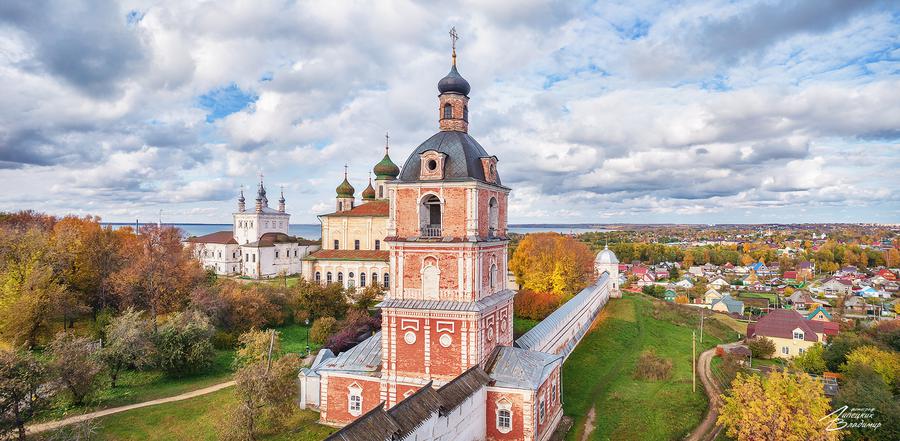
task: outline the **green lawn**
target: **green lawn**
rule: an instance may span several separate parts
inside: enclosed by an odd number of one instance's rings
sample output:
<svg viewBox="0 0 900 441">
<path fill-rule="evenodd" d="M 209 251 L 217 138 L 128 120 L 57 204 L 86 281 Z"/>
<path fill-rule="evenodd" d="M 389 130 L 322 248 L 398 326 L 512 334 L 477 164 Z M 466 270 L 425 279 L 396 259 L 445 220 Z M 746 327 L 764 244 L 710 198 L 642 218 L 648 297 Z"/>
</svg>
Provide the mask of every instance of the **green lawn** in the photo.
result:
<svg viewBox="0 0 900 441">
<path fill-rule="evenodd" d="M 517 339 L 522 335 L 527 332 L 539 323 L 539 321 L 525 318 L 514 317 L 514 338 Z"/>
<path fill-rule="evenodd" d="M 121 441 L 138 440 L 178 441 L 183 440 L 217 440 L 217 429 L 221 424 L 228 408 L 235 402 L 234 389 L 228 388 L 217 392 L 188 400 L 139 409 L 108 416 L 95 420 L 98 426 L 97 440 Z M 272 430 L 260 439 L 278 441 L 307 441 L 320 440 L 333 433 L 336 429 L 316 424 L 318 413 L 298 410 L 287 423 L 288 429 Z"/>
<path fill-rule="evenodd" d="M 106 376 L 101 380 L 105 383 L 86 406 L 73 407 L 62 398 L 50 409 L 39 416 L 35 421 L 49 421 L 102 409 L 130 404 L 180 394 L 230 380 L 233 373 L 232 362 L 235 355 L 235 350 L 217 350 L 213 366 L 205 372 L 182 378 L 172 378 L 157 370 L 143 371 L 125 371 L 120 374 L 116 388 L 110 388 Z M 280 333 L 282 348 L 284 352 L 305 354 L 308 326 L 294 324 L 276 328 Z M 311 349 L 315 351 L 321 346 L 310 342 Z"/>
<path fill-rule="evenodd" d="M 590 439 L 665 440 L 682 438 L 700 422 L 707 408 L 707 399 L 699 379 L 697 391 L 691 391 L 691 333 L 699 319 L 698 311 L 676 306 L 641 295 L 626 294 L 624 298 L 610 301 L 602 313 L 594 330 L 587 335 L 566 362 L 563 369 L 564 412 L 576 420 L 568 436 L 569 441 L 581 439 L 589 409 L 593 407 L 597 413 Z M 652 347 L 657 354 L 673 361 L 672 378 L 662 381 L 634 380 L 633 373 L 636 361 L 641 351 Z M 706 334 L 703 345 L 698 344 L 697 354 L 733 336 L 734 332 L 718 321 L 706 322 Z"/>
</svg>

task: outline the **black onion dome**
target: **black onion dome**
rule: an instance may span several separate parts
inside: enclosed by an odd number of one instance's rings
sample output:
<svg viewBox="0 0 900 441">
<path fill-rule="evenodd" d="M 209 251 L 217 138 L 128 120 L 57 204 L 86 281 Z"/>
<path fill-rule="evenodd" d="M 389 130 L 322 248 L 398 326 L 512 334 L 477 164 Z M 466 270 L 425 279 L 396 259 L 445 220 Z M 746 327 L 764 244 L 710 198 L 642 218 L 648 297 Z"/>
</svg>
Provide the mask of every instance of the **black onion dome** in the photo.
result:
<svg viewBox="0 0 900 441">
<path fill-rule="evenodd" d="M 444 180 L 449 181 L 472 180 L 487 181 L 481 159 L 490 156 L 480 144 L 466 132 L 454 131 L 440 131 L 418 146 L 407 159 L 398 178 L 400 181 L 409 182 L 419 181 L 421 173 L 421 164 L 420 155 L 427 151 L 433 150 L 446 155 L 444 170 Z M 498 174 L 495 183 L 500 186 L 501 182 Z"/>
<path fill-rule="evenodd" d="M 448 74 L 438 82 L 438 88 L 440 93 L 458 93 L 467 96 L 470 91 L 470 86 L 467 80 L 462 77 L 457 70 L 455 63 Z"/>
</svg>

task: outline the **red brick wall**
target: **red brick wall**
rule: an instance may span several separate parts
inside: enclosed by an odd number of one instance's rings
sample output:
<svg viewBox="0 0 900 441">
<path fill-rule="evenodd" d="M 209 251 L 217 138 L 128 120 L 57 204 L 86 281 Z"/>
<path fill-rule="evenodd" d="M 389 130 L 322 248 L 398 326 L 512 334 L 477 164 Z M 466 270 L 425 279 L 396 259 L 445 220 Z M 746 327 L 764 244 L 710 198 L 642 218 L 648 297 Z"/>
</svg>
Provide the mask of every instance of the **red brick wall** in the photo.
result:
<svg viewBox="0 0 900 441">
<path fill-rule="evenodd" d="M 455 249 L 440 248 L 428 249 L 419 249 L 411 250 L 407 247 L 403 253 L 403 285 L 404 289 L 422 289 L 422 272 L 426 259 L 436 260 L 440 273 L 440 278 L 439 285 L 441 290 L 459 290 L 459 279 L 458 254 Z"/>
<path fill-rule="evenodd" d="M 420 376 L 425 370 L 424 354 L 425 350 L 424 325 L 424 319 L 410 318 L 405 318 L 400 314 L 396 320 L 396 368 L 399 375 L 408 376 Z M 408 344 L 405 340 L 405 336 L 407 332 L 412 332 L 416 337 L 414 343 Z M 411 327 L 415 325 L 417 329 Z M 403 329 L 405 325 L 408 329 Z"/>
<path fill-rule="evenodd" d="M 522 394 L 491 391 L 489 390 L 487 394 L 486 412 L 487 440 L 520 440 L 525 439 L 524 420 L 524 398 Z M 502 433 L 497 430 L 497 412 L 498 408 L 497 404 L 501 399 L 505 399 L 511 403 L 512 420 L 511 423 L 511 431 L 507 433 Z"/>
<path fill-rule="evenodd" d="M 358 417 L 350 414 L 348 410 L 348 388 L 351 384 L 355 383 L 362 388 L 362 410 L 361 415 L 367 412 L 376 406 L 381 402 L 380 395 L 380 381 L 370 381 L 354 378 L 340 377 L 329 374 L 327 388 L 327 407 L 326 411 L 322 413 L 323 422 L 333 424 L 346 424 Z"/>
<path fill-rule="evenodd" d="M 461 343 L 460 334 L 463 322 L 460 320 L 436 319 L 431 319 L 431 342 L 430 347 L 431 373 L 435 376 L 447 378 L 453 378 L 465 371 L 468 366 L 461 366 Z M 440 337 L 443 335 L 449 335 L 451 342 L 450 347 L 445 347 L 440 344 Z M 437 332 L 440 327 L 441 332 Z"/>
<path fill-rule="evenodd" d="M 559 390 L 559 367 L 557 367 L 539 388 L 535 400 L 535 411 L 537 427 L 537 435 L 538 439 L 546 430 L 553 428 L 549 427 L 553 420 L 553 416 L 558 412 L 561 404 L 558 398 Z M 546 409 L 543 423 L 540 420 L 539 413 L 539 409 L 541 397 L 544 397 Z M 552 391 L 553 381 L 557 381 L 557 396 L 553 396 Z"/>
</svg>

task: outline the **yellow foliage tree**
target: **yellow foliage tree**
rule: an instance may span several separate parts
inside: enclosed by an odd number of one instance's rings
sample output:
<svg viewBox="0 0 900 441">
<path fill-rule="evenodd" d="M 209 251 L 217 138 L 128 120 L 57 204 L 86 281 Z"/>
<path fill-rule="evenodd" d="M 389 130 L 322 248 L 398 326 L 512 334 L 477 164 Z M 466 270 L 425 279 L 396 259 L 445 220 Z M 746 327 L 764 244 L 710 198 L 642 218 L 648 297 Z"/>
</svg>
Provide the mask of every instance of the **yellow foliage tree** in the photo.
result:
<svg viewBox="0 0 900 441">
<path fill-rule="evenodd" d="M 869 367 L 881 376 L 885 383 L 890 386 L 896 384 L 900 379 L 900 353 L 892 351 L 883 350 L 875 346 L 867 345 L 855 349 L 847 355 L 845 365 L 841 368 L 846 372 L 853 372 L 857 367 L 865 365 Z"/>
<path fill-rule="evenodd" d="M 517 282 L 521 288 L 537 292 L 551 292 L 565 296 L 573 295 L 588 285 L 593 280 L 593 254 L 587 245 L 570 237 L 555 233 L 538 233 L 528 235 L 520 242 L 509 264 L 510 270 L 515 274 Z"/>
<path fill-rule="evenodd" d="M 821 384 L 808 375 L 804 374 L 795 375 L 776 371 L 764 379 L 754 375 L 738 374 L 732 385 L 732 390 L 722 397 L 724 402 L 717 422 L 726 427 L 728 436 L 739 441 L 835 441 L 841 438 L 840 432 L 826 430 L 831 422 L 826 416 L 831 410 L 830 404 L 823 391 Z"/>
<path fill-rule="evenodd" d="M 674 302 L 678 304 L 688 304 L 689 300 L 687 296 L 683 294 L 679 294 L 679 295 L 675 297 Z"/>
</svg>

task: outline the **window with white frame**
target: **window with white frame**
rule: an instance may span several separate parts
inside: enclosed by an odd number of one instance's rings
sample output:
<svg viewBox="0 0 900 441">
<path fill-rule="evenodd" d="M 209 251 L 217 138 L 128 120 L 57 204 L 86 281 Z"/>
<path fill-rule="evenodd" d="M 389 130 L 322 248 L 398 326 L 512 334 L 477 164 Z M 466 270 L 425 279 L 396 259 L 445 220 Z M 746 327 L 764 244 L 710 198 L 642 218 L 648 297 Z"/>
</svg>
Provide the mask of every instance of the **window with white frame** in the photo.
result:
<svg viewBox="0 0 900 441">
<path fill-rule="evenodd" d="M 360 415 L 362 411 L 362 396 L 361 394 L 362 390 L 355 382 L 348 387 L 348 411 L 351 415 L 356 416 Z"/>
<path fill-rule="evenodd" d="M 793 338 L 797 340 L 803 340 L 804 338 L 804 332 L 800 330 L 794 330 L 793 333 Z"/>
<path fill-rule="evenodd" d="M 803 348 L 799 348 L 798 351 L 798 353 L 802 355 L 803 353 L 804 355 L 805 349 Z"/>
<path fill-rule="evenodd" d="M 512 429 L 512 416 L 511 403 L 503 399 L 497 402 L 496 419 L 496 427 L 499 432 L 504 433 L 509 433 Z"/>
<path fill-rule="evenodd" d="M 782 353 L 786 355 L 788 355 L 790 353 L 789 348 L 790 347 L 784 346 L 782 348 Z"/>
</svg>

